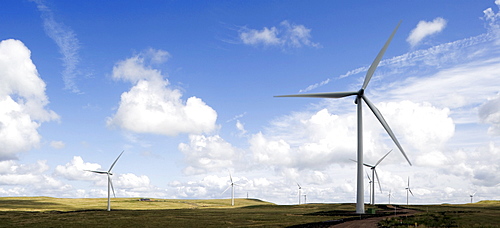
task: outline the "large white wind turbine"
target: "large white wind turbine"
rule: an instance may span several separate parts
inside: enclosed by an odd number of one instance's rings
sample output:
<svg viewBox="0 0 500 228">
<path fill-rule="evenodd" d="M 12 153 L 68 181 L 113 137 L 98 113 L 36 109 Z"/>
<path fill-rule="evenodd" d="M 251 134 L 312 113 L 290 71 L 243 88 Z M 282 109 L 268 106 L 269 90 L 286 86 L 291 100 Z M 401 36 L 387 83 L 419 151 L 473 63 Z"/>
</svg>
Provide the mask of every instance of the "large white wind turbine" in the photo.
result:
<svg viewBox="0 0 500 228">
<path fill-rule="evenodd" d="M 221 195 L 225 193 L 230 187 L 231 189 L 231 205 L 234 206 L 234 183 L 230 172 L 229 174 L 230 180 L 230 184 L 221 194 Z"/>
<path fill-rule="evenodd" d="M 409 205 L 408 200 L 409 196 L 408 192 L 409 193 L 413 196 L 414 196 L 410 188 L 410 178 L 408 177 L 407 187 L 405 188 L 407 191 L 407 195 L 406 193 L 407 197 L 407 205 Z"/>
<path fill-rule="evenodd" d="M 402 147 L 396 138 L 394 134 L 380 112 L 372 102 L 368 100 L 365 94 L 365 90 L 385 52 L 394 36 L 401 23 L 400 21 L 384 45 L 367 71 L 363 85 L 359 91 L 345 92 L 316 93 L 314 94 L 302 94 L 278 96 L 275 97 L 306 97 L 329 98 L 341 98 L 349 96 L 356 96 L 355 103 L 357 106 L 357 121 L 358 125 L 357 130 L 357 163 L 358 161 L 357 170 L 357 189 L 356 212 L 359 213 L 365 213 L 364 208 L 364 197 L 363 174 L 363 145 L 362 110 L 362 101 L 366 101 L 365 102 L 377 118 L 399 149 L 410 165 L 411 164 Z"/>
<path fill-rule="evenodd" d="M 111 179 L 111 175 L 113 175 L 111 172 L 112 169 L 116 163 L 123 153 L 124 152 L 123 150 L 120 154 L 112 164 L 109 169 L 108 171 L 101 171 L 85 170 L 87 171 L 96 173 L 101 174 L 105 174 L 107 175 L 108 183 L 108 198 L 107 211 L 109 211 L 111 210 L 110 203 L 110 193 L 111 189 L 113 191 L 113 195 L 116 197 L 115 193 Z"/>
</svg>

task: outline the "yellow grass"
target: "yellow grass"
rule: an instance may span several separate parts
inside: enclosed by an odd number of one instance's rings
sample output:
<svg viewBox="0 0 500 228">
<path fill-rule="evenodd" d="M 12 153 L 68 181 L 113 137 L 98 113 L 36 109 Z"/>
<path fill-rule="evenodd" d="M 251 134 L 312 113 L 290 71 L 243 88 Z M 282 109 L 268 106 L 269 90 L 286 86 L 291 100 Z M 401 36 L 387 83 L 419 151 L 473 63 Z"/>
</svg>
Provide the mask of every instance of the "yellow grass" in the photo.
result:
<svg viewBox="0 0 500 228">
<path fill-rule="evenodd" d="M 0 211 L 66 211 L 89 210 L 102 210 L 107 208 L 107 198 L 63 198 L 41 197 L 0 197 Z M 140 201 L 140 198 L 111 198 L 111 208 L 119 210 L 148 210 L 171 209 L 192 209 L 215 208 L 231 208 L 231 199 L 225 199 L 197 200 L 173 199 L 151 199 L 151 201 Z M 271 203 L 252 199 L 235 199 L 235 207 L 241 207 L 257 205 L 275 205 Z"/>
</svg>

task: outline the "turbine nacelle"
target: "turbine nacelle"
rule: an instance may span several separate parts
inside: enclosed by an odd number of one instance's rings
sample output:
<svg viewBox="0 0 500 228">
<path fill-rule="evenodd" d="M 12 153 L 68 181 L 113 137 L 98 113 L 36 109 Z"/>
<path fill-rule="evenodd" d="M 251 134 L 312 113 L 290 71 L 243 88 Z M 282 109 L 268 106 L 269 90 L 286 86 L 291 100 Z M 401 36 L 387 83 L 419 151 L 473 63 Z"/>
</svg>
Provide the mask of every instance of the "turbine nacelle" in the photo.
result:
<svg viewBox="0 0 500 228">
<path fill-rule="evenodd" d="M 355 104 L 358 104 L 358 100 L 361 100 L 363 98 L 364 94 L 364 90 L 363 88 L 358 91 L 356 99 L 354 101 Z"/>
</svg>

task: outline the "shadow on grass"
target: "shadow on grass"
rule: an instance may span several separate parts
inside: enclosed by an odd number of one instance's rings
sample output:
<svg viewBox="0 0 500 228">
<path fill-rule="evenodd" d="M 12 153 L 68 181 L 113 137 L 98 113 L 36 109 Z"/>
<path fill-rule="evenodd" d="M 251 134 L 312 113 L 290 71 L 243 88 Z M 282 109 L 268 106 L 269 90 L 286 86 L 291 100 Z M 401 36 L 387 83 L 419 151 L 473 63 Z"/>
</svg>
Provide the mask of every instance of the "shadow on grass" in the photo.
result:
<svg viewBox="0 0 500 228">
<path fill-rule="evenodd" d="M 0 207 L 6 209 L 18 209 L 22 208 L 39 209 L 45 209 L 49 206 L 56 206 L 61 205 L 61 204 L 49 202 L 44 202 L 37 200 L 0 200 Z"/>
</svg>

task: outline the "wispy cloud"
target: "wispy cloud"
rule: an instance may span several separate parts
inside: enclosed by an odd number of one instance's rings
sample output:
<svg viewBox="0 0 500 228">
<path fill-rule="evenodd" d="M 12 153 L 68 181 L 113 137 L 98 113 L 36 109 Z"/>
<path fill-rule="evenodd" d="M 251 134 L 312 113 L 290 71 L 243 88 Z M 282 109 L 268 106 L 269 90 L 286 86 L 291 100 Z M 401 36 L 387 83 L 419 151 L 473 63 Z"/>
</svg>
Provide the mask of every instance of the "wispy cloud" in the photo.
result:
<svg viewBox="0 0 500 228">
<path fill-rule="evenodd" d="M 447 22 L 444 18 L 439 17 L 437 18 L 436 18 L 432 21 L 420 21 L 417 25 L 417 27 L 412 30 L 407 40 L 410 44 L 413 47 L 420 43 L 423 39 L 429 36 L 440 32 L 446 27 Z"/>
<path fill-rule="evenodd" d="M 397 71 L 397 68 L 408 67 L 414 66 L 418 64 L 422 66 L 437 66 L 446 63 L 452 63 L 462 58 L 473 58 L 481 52 L 468 52 L 467 56 L 462 53 L 469 50 L 467 48 L 483 43 L 491 41 L 495 39 L 495 30 L 491 30 L 490 32 L 473 37 L 468 38 L 431 47 L 427 49 L 418 50 L 405 53 L 405 54 L 382 60 L 379 65 L 379 68 L 385 67 L 389 67 L 393 68 L 393 71 Z M 339 79 L 365 72 L 368 70 L 369 66 L 364 66 L 349 71 L 337 77 Z M 301 89 L 300 92 L 306 92 L 327 84 L 332 81 L 330 78 L 321 82 L 310 85 L 304 89 Z"/>
<path fill-rule="evenodd" d="M 43 0 L 31 0 L 37 4 L 37 7 L 41 14 L 45 31 L 50 38 L 56 43 L 59 48 L 59 50 L 63 57 L 62 58 L 64 69 L 62 73 L 63 75 L 63 80 L 65 85 L 64 89 L 69 90 L 75 93 L 81 93 L 76 84 L 75 81 L 77 74 L 77 66 L 79 62 L 78 50 L 80 49 L 79 41 L 73 31 L 62 23 L 55 20 L 54 15 L 51 9 L 47 6 Z"/>
<path fill-rule="evenodd" d="M 277 27 L 274 26 L 270 28 L 265 27 L 261 30 L 251 29 L 244 27 L 239 31 L 239 37 L 244 44 L 255 46 L 263 45 L 264 46 L 276 46 L 292 48 L 299 48 L 303 46 L 309 46 L 318 48 L 322 46 L 318 43 L 316 43 L 311 41 L 311 30 L 303 25 L 299 25 L 293 24 L 285 20 Z"/>
</svg>

